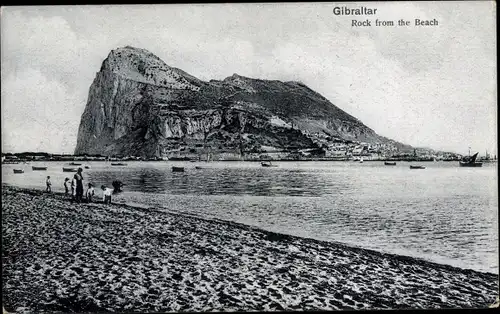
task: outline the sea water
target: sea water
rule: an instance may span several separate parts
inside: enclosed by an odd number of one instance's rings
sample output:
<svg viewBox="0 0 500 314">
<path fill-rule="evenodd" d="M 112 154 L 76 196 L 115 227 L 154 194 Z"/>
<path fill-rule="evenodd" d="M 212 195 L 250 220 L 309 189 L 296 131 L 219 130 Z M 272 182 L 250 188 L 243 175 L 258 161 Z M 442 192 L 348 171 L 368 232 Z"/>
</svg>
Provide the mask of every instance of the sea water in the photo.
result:
<svg viewBox="0 0 500 314">
<path fill-rule="evenodd" d="M 127 166 L 113 166 L 105 162 L 81 162 L 91 167 L 83 172 L 85 180 L 94 184 L 99 196 L 101 183 L 111 187 L 112 180 L 120 180 L 125 184 L 123 193 L 114 196 L 113 201 L 152 206 L 167 211 L 185 213 L 211 219 L 222 219 L 259 227 L 267 230 L 328 241 L 340 242 L 355 246 L 391 253 L 423 258 L 430 261 L 499 274 L 498 249 L 498 218 L 497 163 L 484 164 L 482 168 L 460 168 L 457 162 L 422 162 L 426 169 L 409 169 L 410 162 L 398 162 L 396 166 L 386 166 L 381 162 L 275 162 L 278 167 L 266 168 L 255 162 L 126 162 Z M 50 174 L 54 191 L 63 191 L 64 177 L 72 178 L 73 174 L 62 172 L 62 168 L 68 164 L 60 162 L 33 162 L 26 165 L 2 165 L 2 182 L 22 187 L 45 188 L 45 177 Z M 47 171 L 31 171 L 31 165 L 48 165 Z M 172 173 L 171 166 L 185 166 L 185 172 Z M 25 168 L 25 174 L 13 174 L 13 168 Z"/>
</svg>

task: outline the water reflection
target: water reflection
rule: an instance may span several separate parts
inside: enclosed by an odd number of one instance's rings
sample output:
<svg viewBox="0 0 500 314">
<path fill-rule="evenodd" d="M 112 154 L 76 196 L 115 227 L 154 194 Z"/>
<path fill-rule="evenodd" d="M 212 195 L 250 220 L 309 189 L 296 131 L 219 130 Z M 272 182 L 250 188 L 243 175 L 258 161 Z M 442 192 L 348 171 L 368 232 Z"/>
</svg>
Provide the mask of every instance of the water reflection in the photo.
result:
<svg viewBox="0 0 500 314">
<path fill-rule="evenodd" d="M 227 195 L 283 196 L 321 196 L 327 194 L 333 189 L 341 193 L 352 188 L 352 184 L 347 181 L 327 181 L 322 178 L 320 173 L 311 173 L 303 170 L 287 171 L 287 169 L 273 169 L 271 174 L 266 169 L 254 168 L 233 169 L 215 168 L 194 169 L 188 172 L 171 172 L 164 168 L 141 168 L 134 171 L 124 171 L 120 173 L 112 172 L 107 169 L 96 169 L 89 173 L 89 179 L 95 182 L 110 182 L 118 178 L 125 184 L 128 190 L 143 192 L 178 194 Z"/>
</svg>

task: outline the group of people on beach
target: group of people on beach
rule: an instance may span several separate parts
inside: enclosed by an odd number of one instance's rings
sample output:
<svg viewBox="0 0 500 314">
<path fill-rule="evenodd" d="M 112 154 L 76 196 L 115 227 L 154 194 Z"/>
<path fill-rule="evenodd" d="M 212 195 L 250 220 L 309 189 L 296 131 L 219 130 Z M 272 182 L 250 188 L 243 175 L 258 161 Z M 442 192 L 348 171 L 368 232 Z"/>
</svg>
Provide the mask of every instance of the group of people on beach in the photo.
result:
<svg viewBox="0 0 500 314">
<path fill-rule="evenodd" d="M 71 187 L 71 198 L 72 202 L 80 203 L 84 201 L 91 203 L 92 199 L 95 195 L 94 185 L 92 183 L 88 183 L 87 189 L 85 193 L 85 199 L 84 196 L 84 185 L 83 183 L 84 179 L 82 174 L 83 170 L 82 168 L 78 168 L 77 173 L 73 177 L 69 186 L 69 182 L 70 180 L 67 176 L 64 181 L 65 195 L 69 195 Z M 103 192 L 103 202 L 106 204 L 111 204 L 111 200 L 112 190 L 103 185 L 102 184 L 101 189 Z M 51 188 L 52 184 L 49 176 L 47 176 L 46 183 L 46 191 L 50 193 L 52 190 Z"/>
</svg>

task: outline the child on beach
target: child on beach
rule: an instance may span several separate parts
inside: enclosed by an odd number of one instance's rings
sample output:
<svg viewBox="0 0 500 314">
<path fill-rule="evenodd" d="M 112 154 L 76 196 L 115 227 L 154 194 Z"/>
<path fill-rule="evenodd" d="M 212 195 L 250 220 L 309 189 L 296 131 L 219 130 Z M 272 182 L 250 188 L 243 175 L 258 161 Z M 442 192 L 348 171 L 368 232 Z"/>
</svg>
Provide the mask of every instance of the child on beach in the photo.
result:
<svg viewBox="0 0 500 314">
<path fill-rule="evenodd" d="M 69 193 L 69 191 L 68 184 L 69 178 L 66 177 L 64 182 L 65 194 L 66 195 L 70 194 Z"/>
<path fill-rule="evenodd" d="M 103 202 L 106 204 L 111 204 L 111 200 L 112 190 L 108 188 L 107 188 L 103 185 L 102 184 L 101 188 L 103 191 Z"/>
<path fill-rule="evenodd" d="M 51 185 L 50 176 L 47 176 L 46 183 L 46 191 L 50 193 L 51 191 Z"/>
<path fill-rule="evenodd" d="M 87 202 L 90 203 L 92 202 L 92 198 L 94 195 L 95 194 L 94 191 L 93 185 L 90 183 L 88 183 L 88 188 L 86 192 L 86 194 Z"/>
</svg>

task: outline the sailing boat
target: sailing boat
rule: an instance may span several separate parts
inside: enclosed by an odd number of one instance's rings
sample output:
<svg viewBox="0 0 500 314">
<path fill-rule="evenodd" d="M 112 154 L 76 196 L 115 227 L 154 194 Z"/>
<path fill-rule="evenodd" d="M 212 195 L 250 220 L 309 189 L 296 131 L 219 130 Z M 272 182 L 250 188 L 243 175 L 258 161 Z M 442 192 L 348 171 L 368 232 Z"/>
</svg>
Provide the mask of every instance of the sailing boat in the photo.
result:
<svg viewBox="0 0 500 314">
<path fill-rule="evenodd" d="M 478 152 L 471 156 L 470 155 L 470 149 L 469 151 L 469 156 L 464 157 L 459 163 L 460 167 L 482 167 L 483 162 L 476 162 L 476 159 L 478 155 Z"/>
</svg>

